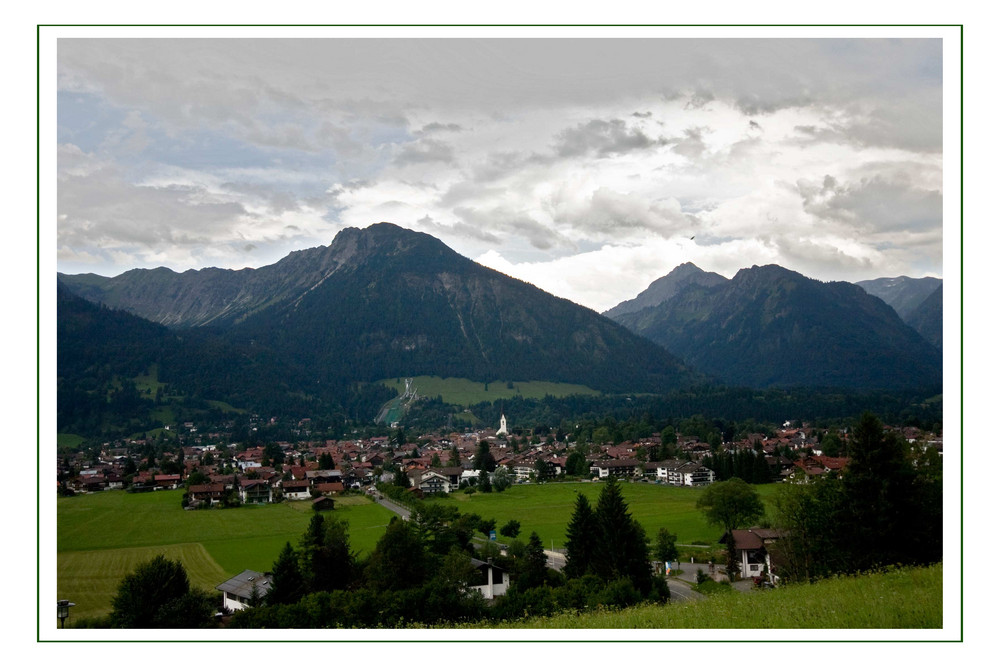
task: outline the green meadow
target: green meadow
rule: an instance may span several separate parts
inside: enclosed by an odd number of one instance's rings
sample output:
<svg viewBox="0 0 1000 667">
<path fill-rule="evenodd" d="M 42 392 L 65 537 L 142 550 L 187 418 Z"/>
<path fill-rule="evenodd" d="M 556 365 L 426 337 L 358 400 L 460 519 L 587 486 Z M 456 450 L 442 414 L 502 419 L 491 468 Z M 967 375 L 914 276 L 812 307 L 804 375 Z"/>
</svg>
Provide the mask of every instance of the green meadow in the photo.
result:
<svg viewBox="0 0 1000 667">
<path fill-rule="evenodd" d="M 485 518 L 496 518 L 498 529 L 513 518 L 521 523 L 521 539 L 525 539 L 532 531 L 537 532 L 546 548 L 563 546 L 566 527 L 572 515 L 578 493 L 582 493 L 595 508 L 603 482 L 555 483 L 551 482 L 542 484 L 517 484 L 500 493 L 477 493 L 469 495 L 459 492 L 430 502 L 452 505 L 464 513 L 475 513 Z M 648 483 L 622 483 L 621 487 L 632 516 L 640 522 L 651 541 L 662 526 L 678 536 L 678 543 L 714 545 L 721 535 L 720 529 L 709 525 L 695 505 L 702 491 L 698 488 L 675 487 Z M 778 485 L 763 485 L 755 487 L 767 506 Z"/>
<path fill-rule="evenodd" d="M 269 570 L 286 542 L 297 544 L 311 517 L 311 503 L 304 501 L 226 509 L 186 511 L 181 508 L 182 490 L 136 494 L 114 491 L 58 499 L 57 508 L 57 590 L 59 598 L 73 600 L 77 605 L 73 611 L 75 617 L 99 616 L 110 612 L 110 602 L 121 579 L 139 563 L 161 553 L 184 564 L 193 585 L 211 591 L 219 583 L 245 569 Z M 363 497 L 349 496 L 338 500 L 336 509 L 323 516 L 341 518 L 349 522 L 352 548 L 365 554 L 372 550 L 392 515 L 389 511 Z"/>
<path fill-rule="evenodd" d="M 598 610 L 580 614 L 568 613 L 526 619 L 508 624 L 471 626 L 507 629 L 666 629 L 673 631 L 684 629 L 741 629 L 756 630 L 779 629 L 930 629 L 943 627 L 943 566 L 939 564 L 929 567 L 904 568 L 876 574 L 837 577 L 810 584 L 801 584 L 737 594 L 711 596 L 702 600 L 662 606 L 647 605 L 621 610 Z"/>
<path fill-rule="evenodd" d="M 482 402 L 519 397 L 537 399 L 547 396 L 562 397 L 578 394 L 593 395 L 600 395 L 600 392 L 583 385 L 537 381 L 521 381 L 511 382 L 509 387 L 507 381 L 477 382 L 462 378 L 443 378 L 435 376 L 418 376 L 413 378 L 412 388 L 418 395 L 431 398 L 439 396 L 445 403 L 462 406 L 468 406 Z M 401 393 L 405 390 L 405 378 L 392 378 L 379 381 L 384 385 Z"/>
<path fill-rule="evenodd" d="M 75 601 L 74 616 L 81 618 L 106 614 L 119 581 L 139 563 L 160 553 L 183 563 L 193 584 L 207 590 L 245 569 L 269 571 L 286 541 L 296 545 L 312 516 L 309 501 L 234 508 L 190 511 L 181 510 L 181 490 L 137 494 L 115 491 L 57 499 L 57 590 L 60 598 Z M 513 518 L 521 522 L 521 540 L 536 531 L 546 548 L 561 548 L 578 493 L 583 493 L 595 507 L 603 483 L 580 482 L 515 485 L 501 493 L 456 494 L 429 501 L 454 506 L 460 511 L 496 519 L 498 528 Z M 702 490 L 644 483 L 622 483 L 622 490 L 631 512 L 652 540 L 661 526 L 676 534 L 680 544 L 716 545 L 720 531 L 707 523 L 694 505 Z M 361 495 L 338 498 L 336 510 L 324 516 L 341 518 L 349 522 L 352 548 L 363 554 L 371 552 L 393 514 Z M 775 493 L 777 485 L 756 487 L 766 504 Z"/>
</svg>

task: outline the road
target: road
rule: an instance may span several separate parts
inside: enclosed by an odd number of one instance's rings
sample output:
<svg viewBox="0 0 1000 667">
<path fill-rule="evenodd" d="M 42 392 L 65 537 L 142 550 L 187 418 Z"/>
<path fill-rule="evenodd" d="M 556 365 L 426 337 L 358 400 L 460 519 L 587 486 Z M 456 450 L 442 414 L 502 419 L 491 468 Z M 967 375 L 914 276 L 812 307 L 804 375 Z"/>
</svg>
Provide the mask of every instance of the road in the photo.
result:
<svg viewBox="0 0 1000 667">
<path fill-rule="evenodd" d="M 705 599 L 704 595 L 691 589 L 690 585 L 686 582 L 672 577 L 667 579 L 672 602 L 685 602 Z"/>
<path fill-rule="evenodd" d="M 400 516 L 405 520 L 409 520 L 411 514 L 410 510 L 386 498 L 380 493 L 377 492 L 372 495 L 373 500 Z"/>
</svg>

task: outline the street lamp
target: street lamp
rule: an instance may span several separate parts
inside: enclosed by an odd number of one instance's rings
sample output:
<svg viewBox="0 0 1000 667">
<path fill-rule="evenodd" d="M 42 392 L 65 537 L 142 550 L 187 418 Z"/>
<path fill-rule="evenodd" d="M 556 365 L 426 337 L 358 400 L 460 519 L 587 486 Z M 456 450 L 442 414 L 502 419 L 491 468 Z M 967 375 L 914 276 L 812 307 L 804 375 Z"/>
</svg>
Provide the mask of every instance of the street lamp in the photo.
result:
<svg viewBox="0 0 1000 667">
<path fill-rule="evenodd" d="M 64 628 L 65 619 L 69 616 L 69 608 L 76 605 L 68 600 L 57 600 L 57 616 L 60 621 L 60 627 Z"/>
</svg>

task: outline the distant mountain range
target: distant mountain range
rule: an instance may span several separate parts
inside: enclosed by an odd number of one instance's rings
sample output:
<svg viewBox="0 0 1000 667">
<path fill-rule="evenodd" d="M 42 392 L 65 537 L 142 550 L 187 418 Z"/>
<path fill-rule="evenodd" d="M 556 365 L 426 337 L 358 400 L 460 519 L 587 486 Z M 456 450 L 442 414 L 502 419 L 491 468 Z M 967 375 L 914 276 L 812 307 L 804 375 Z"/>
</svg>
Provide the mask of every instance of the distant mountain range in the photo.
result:
<svg viewBox="0 0 1000 667">
<path fill-rule="evenodd" d="M 880 298 L 894 308 L 904 322 L 912 327 L 926 339 L 938 348 L 942 349 L 943 327 L 943 282 L 940 278 L 928 277 L 917 279 L 902 276 L 893 278 L 883 278 L 856 283 L 869 293 Z"/>
<path fill-rule="evenodd" d="M 134 270 L 110 279 L 91 274 L 58 276 L 65 288 L 82 298 L 168 326 L 193 340 L 207 341 L 228 354 L 235 349 L 256 364 L 277 363 L 276 375 L 290 392 L 315 393 L 315 387 L 341 386 L 407 375 L 441 375 L 481 380 L 544 380 L 580 384 L 608 392 L 656 392 L 704 380 L 667 351 L 590 310 L 470 261 L 433 237 L 382 222 L 364 229 L 344 229 L 329 246 L 296 252 L 268 267 L 238 271 L 214 269 L 176 273 L 167 269 Z"/>
<path fill-rule="evenodd" d="M 823 283 L 775 265 L 742 269 L 730 281 L 686 263 L 657 281 L 637 297 L 605 313 L 634 332 L 653 340 L 694 368 L 728 384 L 756 387 L 815 386 L 866 389 L 893 389 L 938 386 L 942 380 L 941 352 L 903 321 L 888 303 L 867 293 L 862 287 L 842 282 Z"/>
<path fill-rule="evenodd" d="M 716 382 L 745 387 L 836 387 L 859 390 L 939 387 L 942 355 L 885 302 L 848 283 L 821 283 L 777 266 L 745 268 L 731 280 L 684 263 L 637 297 L 608 311 L 607 317 L 470 261 L 431 236 L 382 222 L 364 229 L 346 228 L 327 246 L 300 251 L 261 269 L 134 270 L 112 277 L 59 274 L 58 327 L 59 419 L 84 432 L 120 422 L 142 397 L 168 409 L 172 394 L 208 410 L 222 401 L 245 408 L 370 418 L 391 392 L 373 381 L 416 375 L 461 377 L 484 382 L 541 380 L 579 384 L 610 393 L 662 393 Z M 911 310 L 914 327 L 933 330 L 941 299 L 939 289 Z M 159 374 L 135 387 L 121 380 L 145 375 L 153 367 Z"/>
<path fill-rule="evenodd" d="M 905 276 L 900 276 L 893 278 L 882 278 L 856 282 L 868 293 L 878 297 L 894 308 L 902 320 L 906 321 L 917 311 L 928 297 L 944 283 L 940 278 L 928 277 L 916 279 Z"/>
</svg>

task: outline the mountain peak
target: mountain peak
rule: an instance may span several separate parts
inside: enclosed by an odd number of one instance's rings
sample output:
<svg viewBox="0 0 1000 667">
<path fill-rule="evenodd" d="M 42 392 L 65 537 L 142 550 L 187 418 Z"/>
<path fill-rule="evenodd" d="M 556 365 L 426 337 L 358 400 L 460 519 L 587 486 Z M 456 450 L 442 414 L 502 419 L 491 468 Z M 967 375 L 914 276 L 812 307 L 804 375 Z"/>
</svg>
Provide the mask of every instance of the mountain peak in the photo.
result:
<svg viewBox="0 0 1000 667">
<path fill-rule="evenodd" d="M 698 285 L 704 287 L 712 287 L 726 282 L 725 278 L 718 274 L 704 271 L 691 262 L 684 262 L 673 269 L 666 275 L 654 280 L 646 289 L 633 299 L 624 302 L 603 313 L 608 317 L 614 319 L 626 314 L 636 312 L 645 308 L 657 306 L 672 298 L 686 287 L 692 285 Z"/>
</svg>

